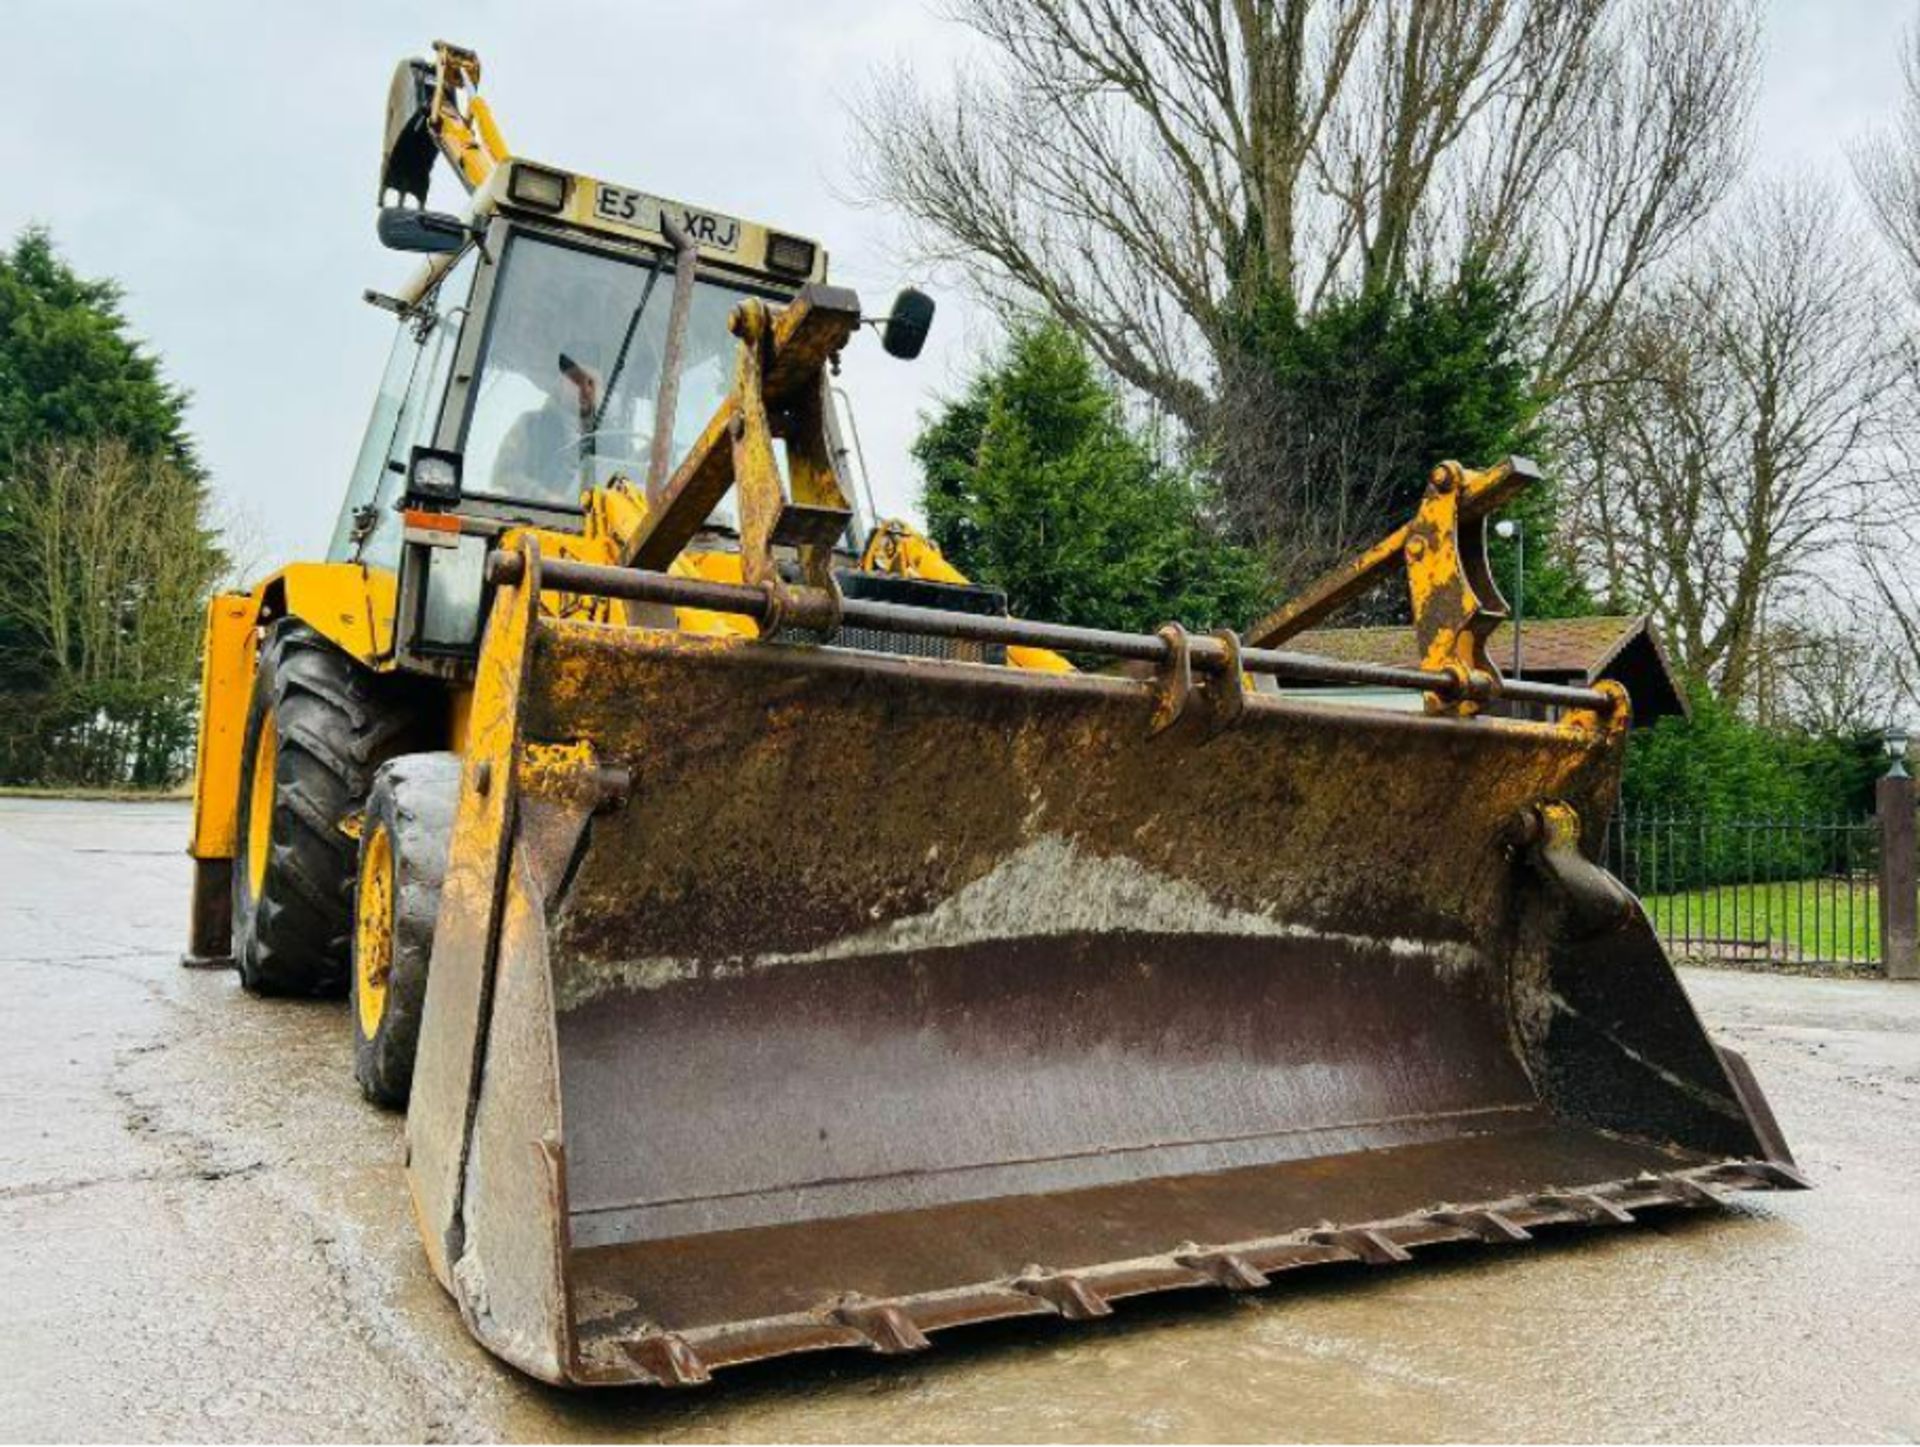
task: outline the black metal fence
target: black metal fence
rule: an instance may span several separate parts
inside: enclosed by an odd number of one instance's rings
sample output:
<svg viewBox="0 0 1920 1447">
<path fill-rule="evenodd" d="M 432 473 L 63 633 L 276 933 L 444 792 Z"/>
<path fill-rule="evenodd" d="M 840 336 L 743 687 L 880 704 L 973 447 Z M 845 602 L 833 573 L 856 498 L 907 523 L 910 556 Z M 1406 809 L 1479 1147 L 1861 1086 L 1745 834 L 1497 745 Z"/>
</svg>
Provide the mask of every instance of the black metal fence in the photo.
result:
<svg viewBox="0 0 1920 1447">
<path fill-rule="evenodd" d="M 1606 840 L 1605 865 L 1639 896 L 1671 955 L 1700 963 L 1877 967 L 1880 961 L 1878 881 L 1881 831 L 1874 817 L 1782 817 L 1729 820 L 1622 811 L 1612 820 Z"/>
</svg>

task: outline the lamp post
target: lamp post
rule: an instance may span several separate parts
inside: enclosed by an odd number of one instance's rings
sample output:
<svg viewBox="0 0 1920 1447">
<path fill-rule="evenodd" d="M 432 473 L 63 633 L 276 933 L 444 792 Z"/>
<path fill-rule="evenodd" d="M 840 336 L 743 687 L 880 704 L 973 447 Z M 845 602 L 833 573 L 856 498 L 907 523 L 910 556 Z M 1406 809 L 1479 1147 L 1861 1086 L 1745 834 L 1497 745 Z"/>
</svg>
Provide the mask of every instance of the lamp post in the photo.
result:
<svg viewBox="0 0 1920 1447">
<path fill-rule="evenodd" d="M 1901 778 L 1908 777 L 1906 759 L 1910 738 L 1909 731 L 1903 726 L 1896 723 L 1888 726 L 1882 733 L 1883 747 L 1890 760 L 1887 777 Z"/>
<path fill-rule="evenodd" d="M 1496 522 L 1494 530 L 1499 538 L 1514 541 L 1516 548 L 1516 564 L 1513 606 L 1513 649 L 1512 672 L 1517 678 L 1522 673 L 1522 626 L 1524 599 L 1524 526 L 1518 519 L 1506 518 Z"/>
<path fill-rule="evenodd" d="M 1920 850 L 1916 850 L 1915 783 L 1905 764 L 1910 732 L 1897 723 L 1883 730 L 1882 745 L 1891 763 L 1875 787 L 1880 840 L 1879 905 L 1883 966 L 1890 979 L 1920 979 Z"/>
</svg>

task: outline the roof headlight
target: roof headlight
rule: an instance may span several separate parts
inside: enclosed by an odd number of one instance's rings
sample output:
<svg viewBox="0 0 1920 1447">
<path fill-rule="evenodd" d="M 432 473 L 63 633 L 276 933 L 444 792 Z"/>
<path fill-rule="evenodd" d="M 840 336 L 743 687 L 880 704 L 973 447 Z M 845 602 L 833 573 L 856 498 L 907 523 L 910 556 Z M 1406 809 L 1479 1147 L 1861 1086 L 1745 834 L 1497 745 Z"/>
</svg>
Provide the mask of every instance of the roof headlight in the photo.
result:
<svg viewBox="0 0 1920 1447">
<path fill-rule="evenodd" d="M 814 269 L 817 249 L 813 242 L 779 233 L 769 233 L 766 260 L 767 269 L 797 276 L 809 276 Z"/>
<path fill-rule="evenodd" d="M 566 205 L 572 178 L 564 173 L 518 161 L 512 167 L 507 189 L 509 201 L 526 208 L 546 212 L 560 212 Z"/>
<path fill-rule="evenodd" d="M 412 450 L 407 476 L 407 498 L 436 503 L 457 502 L 461 496 L 461 457 L 459 453 L 416 445 Z"/>
</svg>

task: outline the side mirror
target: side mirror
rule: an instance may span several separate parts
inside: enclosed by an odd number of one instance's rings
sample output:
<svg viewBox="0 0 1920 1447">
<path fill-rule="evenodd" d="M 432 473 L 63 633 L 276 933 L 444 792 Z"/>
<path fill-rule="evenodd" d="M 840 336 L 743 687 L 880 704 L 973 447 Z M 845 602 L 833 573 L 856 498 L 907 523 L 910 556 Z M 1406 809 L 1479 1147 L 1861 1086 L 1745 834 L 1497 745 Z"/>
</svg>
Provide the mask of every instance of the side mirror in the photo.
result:
<svg viewBox="0 0 1920 1447">
<path fill-rule="evenodd" d="M 469 227 L 457 217 L 403 206 L 382 207 L 378 215 L 377 230 L 381 243 L 389 249 L 414 253 L 443 254 L 459 251 L 471 238 Z"/>
<path fill-rule="evenodd" d="M 882 329 L 882 345 L 887 354 L 903 360 L 913 360 L 921 353 L 936 309 L 933 299 L 917 289 L 909 287 L 900 291 L 894 301 Z"/>
</svg>

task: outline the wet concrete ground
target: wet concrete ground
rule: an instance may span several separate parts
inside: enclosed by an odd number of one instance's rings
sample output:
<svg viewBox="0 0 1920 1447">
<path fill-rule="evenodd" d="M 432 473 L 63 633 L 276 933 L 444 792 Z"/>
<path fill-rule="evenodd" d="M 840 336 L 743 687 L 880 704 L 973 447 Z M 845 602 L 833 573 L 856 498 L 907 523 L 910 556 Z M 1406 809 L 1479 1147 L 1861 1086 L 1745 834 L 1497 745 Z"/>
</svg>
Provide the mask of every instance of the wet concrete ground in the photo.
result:
<svg viewBox="0 0 1920 1447">
<path fill-rule="evenodd" d="M 8 1000 L 0 1087 L 0 1437 L 64 1439 L 668 1439 L 673 1440 L 1624 1439 L 1898 1440 L 1920 1439 L 1920 987 L 1692 972 L 1686 982 L 1711 1026 L 1748 1053 L 1817 1192 L 1746 1197 L 1737 1213 L 1675 1216 L 1637 1229 L 1582 1233 L 1507 1253 L 1471 1251 L 1413 1269 L 1305 1276 L 1258 1296 L 1131 1306 L 1097 1327 L 981 1329 L 904 1364 L 858 1358 L 757 1368 L 697 1393 L 562 1394 L 522 1379 L 473 1345 L 418 1254 L 401 1178 L 399 1121 L 363 1105 L 351 1080 L 345 1008 L 252 1000 L 229 975 L 180 971 L 187 877 L 184 806 L 0 800 L 0 970 Z"/>
</svg>

